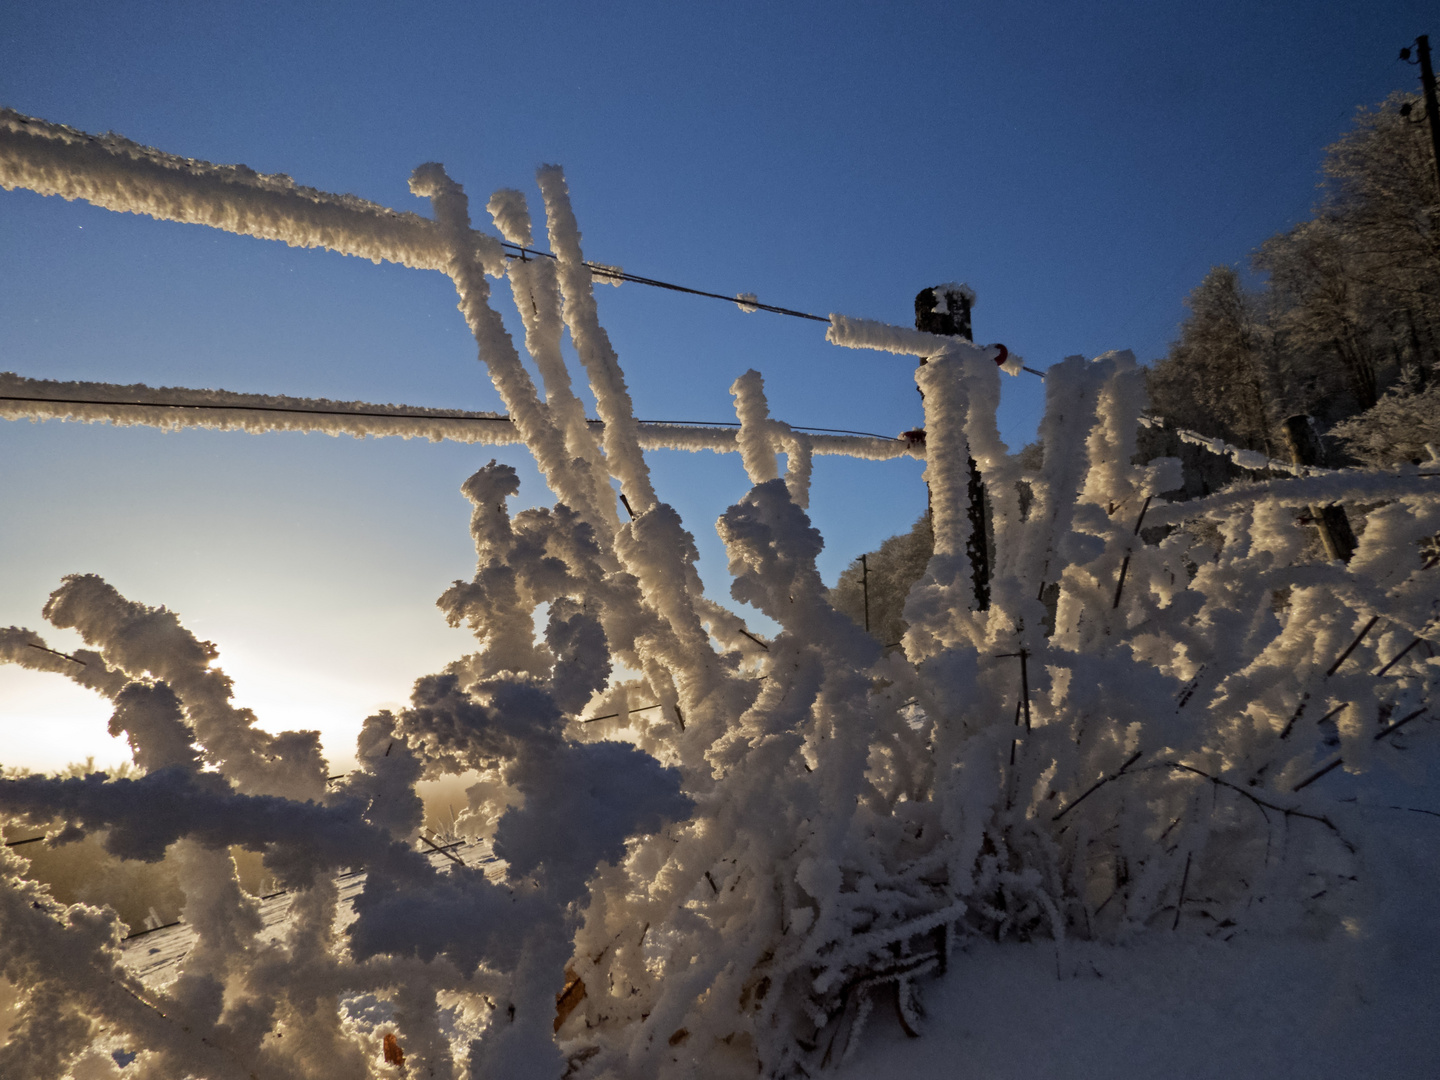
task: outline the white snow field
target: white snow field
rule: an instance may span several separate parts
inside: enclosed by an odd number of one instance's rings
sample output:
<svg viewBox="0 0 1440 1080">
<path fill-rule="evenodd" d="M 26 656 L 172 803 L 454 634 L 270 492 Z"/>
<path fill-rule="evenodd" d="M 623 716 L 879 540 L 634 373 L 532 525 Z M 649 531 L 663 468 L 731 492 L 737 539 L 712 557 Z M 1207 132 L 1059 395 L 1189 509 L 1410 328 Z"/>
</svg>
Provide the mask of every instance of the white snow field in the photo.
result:
<svg viewBox="0 0 1440 1080">
<path fill-rule="evenodd" d="M 177 614 L 81 572 L 60 581 L 41 615 L 89 646 L 63 655 L 30 627 L 0 629 L 0 659 L 73 679 L 114 703 L 111 731 L 129 738 L 138 777 L 0 777 L 0 816 L 59 842 L 95 833 L 116 857 L 174 862 L 184 891 L 185 955 L 149 981 L 127 963 L 114 910 L 59 903 L 24 873 L 23 847 L 0 854 L 0 976 L 18 992 L 0 1059 L 0 1078 L 619 1078 L 878 1076 L 1435 1076 L 1436 946 L 1435 620 L 1440 614 L 1440 478 L 1417 470 L 1271 474 L 1191 502 L 1166 502 L 1181 480 L 1178 459 L 1137 460 L 1145 375 L 1128 351 L 1068 359 L 1047 369 L 1042 464 L 1031 468 L 999 438 L 997 349 L 860 319 L 831 316 L 829 342 L 917 356 L 925 439 L 825 444 L 829 452 L 924 455 L 935 552 L 905 601 L 903 641 L 881 642 L 832 606 L 815 564 L 823 541 L 805 513 L 815 439 L 770 416 L 759 372 L 735 380 L 738 433 L 673 436 L 677 446 L 738 449 L 753 487 L 715 523 L 728 552 L 733 611 L 702 592 L 692 536 L 655 488 L 643 450 L 667 438 L 638 425 L 616 349 L 602 325 L 562 171 L 546 165 L 536 175 L 552 259 L 507 259 L 501 241 L 472 227 L 466 192 L 435 163 L 416 168 L 410 186 L 434 214 L 422 217 L 0 111 L 0 186 L 446 272 L 509 420 L 188 390 L 46 384 L 10 377 L 13 415 L 109 421 L 406 434 L 524 442 L 556 502 L 511 514 L 516 470 L 491 462 L 464 482 L 478 567 L 438 598 L 445 618 L 474 632 L 476 650 L 417 680 L 410 707 L 365 718 L 352 774 L 332 778 L 314 732 L 267 733 L 234 700 L 214 644 L 198 640 Z M 418 848 L 422 780 L 478 772 L 458 827 L 492 846 L 498 864 L 463 865 Z M 239 886 L 230 847 L 258 851 L 290 901 L 282 928 Z M 1360 539 L 1350 561 L 1326 559 L 1313 534 L 1317 507 L 1346 506 Z M 487 204 L 505 243 L 533 244 L 526 198 L 507 189 Z M 538 386 L 492 303 L 491 280 L 506 278 Z M 598 407 L 586 418 L 559 346 L 568 333 Z M 745 624 L 746 604 L 780 627 L 768 640 Z"/>
<path fill-rule="evenodd" d="M 888 1009 L 877 1012 L 846 1064 L 833 1074 L 839 1080 L 1034 1080 L 1053 1077 L 1080 1080 L 1349 1080 L 1353 1078 L 1425 1078 L 1437 1076 L 1440 1021 L 1440 818 L 1407 822 L 1416 814 L 1381 804 L 1357 813 L 1371 886 L 1364 912 L 1337 931 L 1242 934 L 1227 942 L 1216 937 L 1154 932 L 1125 945 L 1070 940 L 1058 951 L 1052 942 L 1000 943 L 976 940 L 954 957 L 945 979 L 926 986 L 920 1038 L 907 1037 Z"/>
</svg>

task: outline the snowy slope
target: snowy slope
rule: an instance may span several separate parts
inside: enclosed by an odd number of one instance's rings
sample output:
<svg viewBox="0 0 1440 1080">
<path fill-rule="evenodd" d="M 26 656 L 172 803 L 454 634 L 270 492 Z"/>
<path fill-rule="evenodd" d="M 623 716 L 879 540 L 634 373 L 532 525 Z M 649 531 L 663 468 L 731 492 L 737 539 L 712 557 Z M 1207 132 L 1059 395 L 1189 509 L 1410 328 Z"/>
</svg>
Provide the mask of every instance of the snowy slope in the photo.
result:
<svg viewBox="0 0 1440 1080">
<path fill-rule="evenodd" d="M 1038 1078 L 1156 1080 L 1351 1080 L 1362 1077 L 1419 1080 L 1440 1076 L 1440 804 L 1431 787 L 1430 812 L 1391 808 L 1386 802 L 1350 805 L 1347 829 L 1362 845 L 1366 883 L 1360 913 L 1337 931 L 1306 937 L 1242 933 L 1228 941 L 1194 932 L 1144 934 L 1127 947 L 1082 942 L 972 943 L 953 956 L 948 974 L 924 988 L 925 1024 L 918 1040 L 905 1036 L 888 1001 L 876 1011 L 845 1063 L 833 1075 L 839 1080 L 1034 1080 Z"/>
</svg>

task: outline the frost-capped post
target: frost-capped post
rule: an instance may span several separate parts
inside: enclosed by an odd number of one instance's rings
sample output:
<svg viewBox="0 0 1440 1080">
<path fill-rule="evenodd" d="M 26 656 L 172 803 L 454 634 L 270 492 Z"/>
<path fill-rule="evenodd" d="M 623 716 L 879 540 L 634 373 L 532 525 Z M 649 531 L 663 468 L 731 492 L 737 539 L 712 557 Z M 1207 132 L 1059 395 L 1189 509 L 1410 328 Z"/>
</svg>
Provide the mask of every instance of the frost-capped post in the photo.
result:
<svg viewBox="0 0 1440 1080">
<path fill-rule="evenodd" d="M 972 341 L 972 311 L 975 298 L 974 291 L 964 284 L 949 283 L 920 290 L 915 299 L 915 329 L 941 336 L 955 336 Z"/>
<path fill-rule="evenodd" d="M 968 285 L 951 283 L 920 290 L 915 299 L 916 329 L 941 336 L 953 336 L 968 341 L 972 340 L 971 321 L 975 295 Z M 990 582 L 990 526 L 984 485 L 977 465 L 966 448 L 966 455 L 969 479 L 967 514 L 970 532 L 966 545 L 974 586 L 974 607 L 983 611 L 989 604 Z M 922 357 L 920 363 L 925 364 L 927 359 Z"/>
<path fill-rule="evenodd" d="M 1347 562 L 1353 557 L 1356 540 L 1343 506 L 1331 505 L 1311 508 L 1310 515 L 1319 532 L 1326 551 L 1331 558 Z M 1327 463 L 1324 447 L 1315 429 L 1313 419 L 1306 414 L 1287 417 L 1282 426 L 1284 436 L 1293 462 L 1298 466 L 1324 467 Z"/>
<path fill-rule="evenodd" d="M 933 554 L 903 602 L 903 647 L 889 651 L 831 604 L 815 563 L 824 542 L 806 512 L 812 454 L 836 447 L 772 417 L 759 372 L 734 380 L 738 433 L 693 436 L 638 424 L 615 346 L 603 329 L 563 172 L 547 165 L 537 177 L 553 261 L 507 260 L 500 241 L 473 227 L 465 190 L 433 163 L 412 178 L 433 219 L 381 207 L 8 114 L 0 115 L 0 184 L 447 272 L 483 365 L 555 497 L 554 505 L 512 513 L 517 473 L 492 461 L 464 481 L 477 568 L 438 599 L 444 618 L 474 633 L 474 649 L 416 681 L 409 707 L 362 720 L 355 773 L 331 778 L 313 732 L 266 733 L 234 696 L 216 645 L 197 640 L 178 615 L 80 572 L 62 580 L 42 614 L 88 645 L 66 656 L 27 627 L 0 630 L 0 660 L 69 677 L 115 704 L 110 728 L 130 739 L 138 776 L 0 777 L 0 816 L 63 842 L 95 834 L 118 859 L 178 864 L 189 952 L 150 968 L 112 909 L 60 904 L 25 874 L 24 847 L 0 853 L 0 976 L 23 991 L 0 1074 L 49 1079 L 126 1060 L 125 1077 L 503 1077 L 805 1076 L 842 1058 L 878 1002 L 919 1032 L 918 990 L 972 937 L 1124 940 L 1139 934 L 1339 923 L 1358 905 L 1354 843 L 1322 793 L 1334 772 L 1382 768 L 1427 713 L 1440 670 L 1415 643 L 1432 639 L 1440 585 L 1427 544 L 1440 530 L 1440 488 L 1417 472 L 1310 471 L 1172 504 L 1179 462 L 1136 459 L 1144 375 L 1129 352 L 1070 358 L 1047 369 L 1039 462 L 1010 452 L 995 425 L 1003 347 L 834 314 L 831 343 L 919 357 L 926 440 L 863 452 L 924 454 L 932 496 Z M 715 523 L 727 548 L 733 610 L 702 591 L 693 540 L 653 482 L 643 450 L 658 445 L 738 450 L 753 487 Z M 170 407 L 259 432 L 301 407 L 204 391 L 104 387 L 80 418 L 156 424 Z M 423 834 L 416 783 L 450 773 L 472 779 L 456 850 Z M 1333 504 L 1365 508 L 1350 562 L 1307 559 L 1300 512 Z M 232 847 L 261 852 L 288 914 L 267 928 L 264 905 L 238 888 Z M 307 431 L 480 421 L 403 411 L 370 418 L 337 404 Z M 526 198 L 507 188 L 486 204 L 506 243 L 530 245 Z M 490 281 L 506 277 L 544 393 L 498 315 Z M 559 346 L 570 336 L 603 422 L 585 419 Z M 768 640 L 745 624 L 746 604 L 779 627 Z M 993 533 L 984 604 L 973 570 Z M 36 399 L 15 415 L 58 415 Z"/>
</svg>

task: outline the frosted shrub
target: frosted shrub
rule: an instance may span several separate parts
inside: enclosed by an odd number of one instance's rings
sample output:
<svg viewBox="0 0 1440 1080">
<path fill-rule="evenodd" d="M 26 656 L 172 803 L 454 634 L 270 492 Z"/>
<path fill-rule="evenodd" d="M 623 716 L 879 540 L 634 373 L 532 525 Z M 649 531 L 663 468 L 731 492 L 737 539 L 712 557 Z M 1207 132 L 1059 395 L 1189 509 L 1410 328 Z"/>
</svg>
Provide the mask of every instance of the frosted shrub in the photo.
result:
<svg viewBox="0 0 1440 1080">
<path fill-rule="evenodd" d="M 1176 460 L 1133 463 L 1145 384 L 1128 352 L 1050 367 L 1040 468 L 1023 471 L 994 426 L 1000 378 L 990 351 L 960 340 L 834 316 L 830 341 L 915 355 L 924 398 L 934 551 L 903 607 L 903 647 L 889 650 L 831 604 L 815 564 L 823 542 L 806 515 L 810 444 L 769 413 L 758 373 L 735 382 L 739 448 L 754 488 L 720 518 L 735 599 L 779 624 L 768 642 L 701 592 L 692 537 L 652 487 L 622 371 L 599 319 L 563 175 L 549 166 L 539 174 L 554 261 L 486 262 L 461 188 L 433 164 L 417 170 L 413 189 L 432 200 L 450 274 L 487 369 L 558 502 L 511 515 L 516 473 L 492 462 L 466 481 L 478 568 L 439 598 L 446 619 L 474 631 L 476 651 L 417 681 L 410 708 L 364 721 L 355 773 L 331 785 L 313 733 L 264 734 L 231 699 L 229 680 L 173 613 L 128 600 L 95 576 L 67 577 L 44 612 L 92 646 L 69 661 L 18 627 L 0 634 L 3 659 L 68 675 L 108 697 L 145 773 L 137 779 L 22 777 L 0 780 L 0 811 L 17 821 L 68 821 L 55 843 L 98 833 L 115 856 L 150 861 L 174 850 L 196 944 L 171 987 L 145 986 L 118 963 L 121 926 L 112 910 L 57 904 L 5 853 L 0 891 L 0 976 L 24 990 L 0 1075 L 60 1077 L 77 1061 L 130 1078 L 397 1076 L 365 1011 L 384 1003 L 409 1076 L 496 1077 L 800 1076 L 839 1059 L 877 1002 L 919 1030 L 918 982 L 945 969 L 966 937 L 1123 940 L 1156 929 L 1219 933 L 1342 916 L 1355 852 L 1310 784 L 1330 769 L 1370 769 L 1432 700 L 1430 648 L 1413 648 L 1379 680 L 1371 673 L 1429 631 L 1439 594 L 1420 542 L 1440 531 L 1440 499 L 1422 476 L 1353 471 L 1248 485 L 1182 505 L 1159 498 L 1180 485 Z M 438 871 L 416 848 L 422 778 L 479 771 L 465 819 L 492 834 L 504 879 L 461 865 Z M 1305 507 L 1359 500 L 1373 507 L 1350 564 L 1303 561 Z M 262 942 L 256 903 L 237 886 L 228 845 L 264 852 L 267 871 L 296 897 L 287 934 Z M 978 610 L 970 561 L 970 457 L 990 494 L 995 552 L 987 605 Z M 543 400 L 491 302 L 489 274 L 506 274 L 543 387 Z M 558 349 L 568 330 L 605 424 L 587 425 Z M 530 243 L 530 213 L 518 192 L 500 192 L 488 206 L 507 239 Z M 337 872 L 367 870 L 351 923 L 338 922 Z M 137 1054 L 122 1071 L 93 1047 Z"/>
</svg>

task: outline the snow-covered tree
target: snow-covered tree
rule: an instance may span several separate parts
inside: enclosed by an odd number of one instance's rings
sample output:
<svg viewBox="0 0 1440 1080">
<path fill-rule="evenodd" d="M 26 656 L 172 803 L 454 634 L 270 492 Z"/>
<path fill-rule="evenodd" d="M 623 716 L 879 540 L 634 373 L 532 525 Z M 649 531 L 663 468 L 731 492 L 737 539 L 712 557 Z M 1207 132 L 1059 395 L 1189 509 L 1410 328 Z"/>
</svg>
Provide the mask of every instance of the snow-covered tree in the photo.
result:
<svg viewBox="0 0 1440 1080">
<path fill-rule="evenodd" d="M 1168 357 L 1150 370 L 1150 392 L 1156 409 L 1169 420 L 1271 454 L 1276 440 L 1278 371 L 1260 308 L 1261 300 L 1244 289 L 1233 267 L 1214 267 L 1185 300 L 1189 311 Z"/>
<path fill-rule="evenodd" d="M 1328 426 L 1374 407 L 1381 394 L 1407 370 L 1423 386 L 1432 376 L 1440 350 L 1440 201 L 1426 129 L 1399 113 L 1406 95 L 1394 95 L 1377 106 L 1360 110 L 1352 129 L 1326 150 L 1323 192 L 1312 218 L 1267 240 L 1254 255 L 1253 266 L 1266 277 L 1260 288 L 1246 291 L 1233 268 L 1215 267 L 1187 299 L 1190 312 L 1168 357 L 1154 366 L 1150 386 L 1157 410 L 1177 423 L 1266 452 L 1281 444 L 1276 425 L 1288 415 L 1308 412 Z"/>
<path fill-rule="evenodd" d="M 1422 388 L 1418 374 L 1413 370 L 1371 408 L 1336 426 L 1331 432 L 1356 459 L 1372 465 L 1385 466 L 1432 461 L 1436 456 L 1428 449 L 1434 445 L 1440 453 L 1440 383 L 1430 383 Z"/>
</svg>

